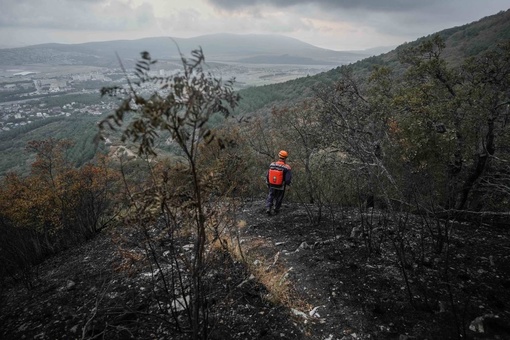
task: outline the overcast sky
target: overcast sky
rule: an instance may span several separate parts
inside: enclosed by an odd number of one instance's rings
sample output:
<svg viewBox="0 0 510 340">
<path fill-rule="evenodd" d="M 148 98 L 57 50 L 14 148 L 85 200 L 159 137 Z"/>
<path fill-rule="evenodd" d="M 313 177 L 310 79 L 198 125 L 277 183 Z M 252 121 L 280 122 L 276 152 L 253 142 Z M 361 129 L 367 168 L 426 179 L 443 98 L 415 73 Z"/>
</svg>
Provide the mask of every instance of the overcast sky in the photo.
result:
<svg viewBox="0 0 510 340">
<path fill-rule="evenodd" d="M 320 47 L 336 50 L 355 50 L 383 46 L 395 46 L 444 29 L 469 23 L 510 8 L 510 0 L 0 0 L 0 48 L 22 46 L 48 42 L 71 43 L 162 36 L 184 38 L 213 33 L 254 33 L 286 35 Z"/>
</svg>

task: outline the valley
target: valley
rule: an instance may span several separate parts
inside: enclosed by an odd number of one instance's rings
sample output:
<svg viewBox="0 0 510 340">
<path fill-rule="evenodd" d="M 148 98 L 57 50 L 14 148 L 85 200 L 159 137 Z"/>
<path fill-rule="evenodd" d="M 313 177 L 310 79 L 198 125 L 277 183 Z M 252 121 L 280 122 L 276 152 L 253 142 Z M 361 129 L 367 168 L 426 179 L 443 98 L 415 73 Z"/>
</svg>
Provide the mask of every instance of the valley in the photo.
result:
<svg viewBox="0 0 510 340">
<path fill-rule="evenodd" d="M 27 65 L 20 67 L 3 67 L 0 71 L 0 133 L 30 124 L 37 120 L 57 116 L 65 116 L 86 114 L 99 115 L 112 112 L 113 106 L 106 103 L 109 99 L 100 97 L 100 91 L 101 87 L 126 84 L 126 78 L 121 68 L 111 68 L 87 66 L 74 66 Z M 208 65 L 209 71 L 217 77 L 226 80 L 235 78 L 234 89 L 239 90 L 255 86 L 260 86 L 283 82 L 324 72 L 330 69 L 331 65 L 271 65 L 261 64 L 251 65 L 236 63 L 220 63 L 214 62 Z M 167 77 L 178 71 L 177 61 L 161 60 L 155 66 L 156 71 L 152 72 L 154 76 Z M 157 91 L 158 84 L 152 88 L 147 88 L 146 91 Z M 134 70 L 127 70 L 128 75 L 132 75 Z"/>
</svg>

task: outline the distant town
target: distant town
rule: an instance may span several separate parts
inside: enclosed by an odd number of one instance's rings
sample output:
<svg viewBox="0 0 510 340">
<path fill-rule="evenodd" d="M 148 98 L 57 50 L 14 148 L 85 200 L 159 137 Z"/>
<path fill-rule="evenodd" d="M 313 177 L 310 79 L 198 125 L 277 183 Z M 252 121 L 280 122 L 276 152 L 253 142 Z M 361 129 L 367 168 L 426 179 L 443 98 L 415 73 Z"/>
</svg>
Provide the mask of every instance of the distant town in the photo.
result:
<svg viewBox="0 0 510 340">
<path fill-rule="evenodd" d="M 101 84 L 105 85 L 114 83 L 107 73 L 102 73 L 97 71 L 79 74 L 72 74 L 50 77 L 43 73 L 31 71 L 22 71 L 9 74 L 7 69 L 0 78 L 0 133 L 32 123 L 38 120 L 59 116 L 84 115 L 100 115 L 106 112 L 111 112 L 114 108 L 114 102 L 100 99 L 99 91 Z M 84 101 L 70 100 L 66 98 L 83 98 L 87 96 L 94 99 Z M 113 74 L 118 71 L 113 70 L 109 73 Z"/>
<path fill-rule="evenodd" d="M 117 104 L 108 98 L 101 98 L 99 94 L 101 87 L 126 84 L 124 72 L 120 68 L 112 69 L 96 67 L 76 66 L 59 67 L 54 65 L 43 66 L 38 65 L 32 67 L 24 65 L 22 70 L 15 67 L 0 69 L 0 133 L 14 129 L 49 117 L 80 115 L 99 115 L 112 112 Z M 236 78 L 235 86 L 237 90 L 251 86 L 257 86 L 290 80 L 326 71 L 329 66 L 272 65 L 218 64 L 214 63 L 211 67 L 212 72 L 220 78 L 225 79 Z M 155 71 L 154 75 L 163 77 L 173 75 L 178 69 L 178 65 L 161 63 L 164 68 Z M 143 90 L 150 92 L 157 89 L 148 87 Z"/>
</svg>

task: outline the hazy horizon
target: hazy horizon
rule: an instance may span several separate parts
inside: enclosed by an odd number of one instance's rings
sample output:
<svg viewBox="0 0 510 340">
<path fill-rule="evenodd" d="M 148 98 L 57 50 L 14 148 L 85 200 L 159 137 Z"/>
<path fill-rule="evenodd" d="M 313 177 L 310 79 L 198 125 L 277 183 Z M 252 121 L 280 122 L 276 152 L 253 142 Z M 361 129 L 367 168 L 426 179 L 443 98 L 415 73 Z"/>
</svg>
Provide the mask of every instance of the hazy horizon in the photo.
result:
<svg viewBox="0 0 510 340">
<path fill-rule="evenodd" d="M 47 43 L 73 44 L 117 40 L 132 40 L 149 37 L 191 38 L 216 33 L 259 34 L 276 34 L 294 38 L 317 47 L 338 51 L 361 50 L 384 46 L 395 46 L 441 30 L 470 23 L 510 8 L 508 0 L 448 0 L 413 1 L 391 0 L 364 0 L 355 2 L 348 0 L 189 0 L 185 2 L 174 0 L 61 0 L 36 1 L 23 0 L 3 0 L 0 16 L 0 48 L 19 47 Z"/>
</svg>

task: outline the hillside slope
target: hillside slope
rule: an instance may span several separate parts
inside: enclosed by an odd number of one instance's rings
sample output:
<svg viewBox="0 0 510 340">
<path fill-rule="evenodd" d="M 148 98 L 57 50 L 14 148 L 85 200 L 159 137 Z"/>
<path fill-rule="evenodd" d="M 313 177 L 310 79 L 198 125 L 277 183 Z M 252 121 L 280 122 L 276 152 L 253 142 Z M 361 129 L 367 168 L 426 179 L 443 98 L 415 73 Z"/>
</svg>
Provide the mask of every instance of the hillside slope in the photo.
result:
<svg viewBox="0 0 510 340">
<path fill-rule="evenodd" d="M 457 228 L 451 245 L 460 249 L 452 264 L 448 293 L 443 282 L 431 278 L 441 274 L 435 263 L 426 269 L 428 279 L 421 292 L 415 292 L 417 300 L 429 292 L 439 292 L 429 297 L 430 305 L 411 306 L 398 264 L 393 259 L 395 250 L 388 238 L 380 243 L 379 252 L 371 254 L 362 239 L 353 232 L 369 216 L 376 226 L 384 216 L 375 210 L 362 214 L 356 210 L 345 209 L 336 211 L 318 227 L 312 227 L 307 218 L 310 207 L 298 204 L 284 204 L 281 215 L 265 216 L 262 199 L 243 205 L 239 217 L 247 221 L 240 230 L 245 258 L 252 261 L 244 264 L 224 254 L 217 257 L 214 269 L 206 280 L 214 289 L 209 290 L 211 334 L 209 339 L 308 339 L 313 340 L 336 339 L 457 339 L 459 333 L 480 339 L 507 339 L 510 335 L 508 307 L 510 279 L 509 234 L 503 231 L 477 226 L 475 240 L 471 228 Z M 106 235 L 99 235 L 93 241 L 49 259 L 38 267 L 39 277 L 34 288 L 27 291 L 19 282 L 9 285 L 0 295 L 0 338 L 5 339 L 35 338 L 44 339 L 74 338 L 89 339 L 99 336 L 109 339 L 142 339 L 157 338 L 188 339 L 189 335 L 171 328 L 163 319 L 169 315 L 158 314 L 157 303 L 162 299 L 154 289 L 159 275 L 140 259 L 128 263 L 122 253 L 140 254 L 139 247 L 124 248 Z M 267 281 L 254 279 L 258 267 L 266 276 Z M 484 332 L 469 330 L 470 326 L 486 325 Z M 410 219 L 409 228 L 418 227 Z M 462 311 L 462 315 L 455 315 L 455 308 Z M 267 283 L 272 281 L 272 289 Z"/>
<path fill-rule="evenodd" d="M 510 41 L 510 9 L 471 23 L 434 33 L 412 42 L 406 43 L 389 52 L 359 60 L 351 65 L 358 75 L 367 75 L 375 65 L 385 65 L 401 71 L 403 67 L 398 61 L 397 53 L 403 49 L 417 45 L 436 34 L 440 35 L 444 40 L 446 45 L 443 55 L 448 62 L 454 65 L 459 63 L 465 58 L 478 55 L 506 41 Z M 275 105 L 297 102 L 313 94 L 313 86 L 330 84 L 339 78 L 340 68 L 338 67 L 323 73 L 305 78 L 301 78 L 282 83 L 269 85 L 259 88 L 246 89 L 240 92 L 246 102 L 242 102 L 237 112 L 244 114 L 255 111 L 267 113 Z"/>
</svg>

